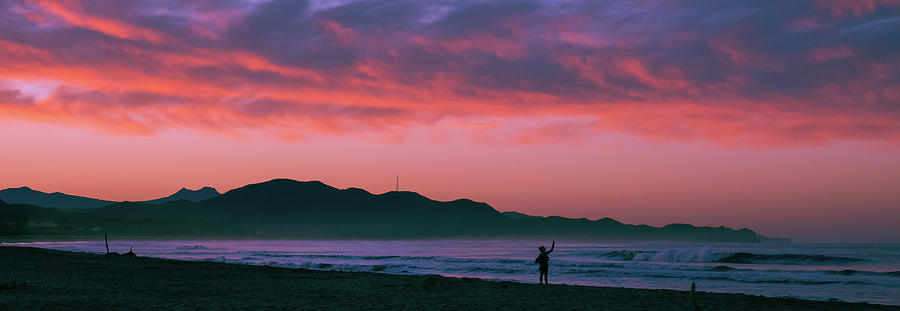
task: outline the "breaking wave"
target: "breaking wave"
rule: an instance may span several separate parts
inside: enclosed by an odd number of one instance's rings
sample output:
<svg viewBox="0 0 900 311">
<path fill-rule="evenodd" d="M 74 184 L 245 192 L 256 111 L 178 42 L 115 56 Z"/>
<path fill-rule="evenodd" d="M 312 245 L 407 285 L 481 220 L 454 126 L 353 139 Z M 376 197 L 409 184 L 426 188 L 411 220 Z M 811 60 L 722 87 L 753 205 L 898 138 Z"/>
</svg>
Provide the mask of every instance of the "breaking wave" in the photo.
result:
<svg viewBox="0 0 900 311">
<path fill-rule="evenodd" d="M 672 262 L 694 262 L 717 263 L 762 264 L 801 265 L 814 264 L 844 264 L 865 261 L 865 259 L 846 257 L 805 254 L 758 254 L 743 252 L 728 253 L 724 252 L 714 252 L 707 249 L 669 249 L 658 251 L 642 251 L 620 250 L 592 254 L 596 257 L 610 260 L 625 261 Z"/>
<path fill-rule="evenodd" d="M 799 254 L 776 254 L 772 255 L 764 254 L 755 254 L 742 252 L 738 252 L 718 260 L 718 262 L 729 263 L 764 264 L 827 264 L 843 264 L 864 261 L 864 259 L 853 258 L 849 257 Z"/>
<path fill-rule="evenodd" d="M 832 270 L 820 271 L 826 274 L 834 275 L 851 276 L 856 275 L 879 276 L 900 277 L 900 271 L 884 272 L 863 271 L 855 270 L 851 270 Z"/>
</svg>

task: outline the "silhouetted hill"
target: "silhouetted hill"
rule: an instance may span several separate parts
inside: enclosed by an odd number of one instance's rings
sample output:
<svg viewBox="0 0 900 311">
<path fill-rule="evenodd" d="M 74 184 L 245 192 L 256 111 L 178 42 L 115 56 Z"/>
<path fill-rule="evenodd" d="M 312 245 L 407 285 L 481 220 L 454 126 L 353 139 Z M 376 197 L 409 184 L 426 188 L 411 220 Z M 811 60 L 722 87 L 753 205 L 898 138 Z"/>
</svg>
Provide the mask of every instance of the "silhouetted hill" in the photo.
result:
<svg viewBox="0 0 900 311">
<path fill-rule="evenodd" d="M 275 236 L 348 237 L 393 237 L 469 235 L 482 235 L 495 231 L 493 225 L 506 218 L 486 204 L 467 200 L 444 202 L 435 201 L 412 192 L 392 192 L 376 195 L 358 188 L 337 189 L 316 181 L 305 182 L 283 179 L 277 179 L 267 182 L 249 185 L 229 191 L 221 195 L 201 202 L 175 201 L 153 206 L 142 203 L 123 203 L 87 211 L 94 214 L 131 219 L 164 219 L 176 217 L 197 218 L 230 225 L 237 232 Z"/>
<path fill-rule="evenodd" d="M 60 192 L 48 193 L 34 190 L 28 187 L 22 187 L 18 188 L 11 188 L 0 190 L 0 198 L 10 204 L 27 204 L 61 209 L 80 208 L 93 208 L 105 206 L 115 203 L 115 202 L 86 197 L 65 194 Z"/>
<path fill-rule="evenodd" d="M 450 201 L 435 201 L 414 192 L 398 191 L 376 194 L 358 188 L 338 189 L 316 181 L 303 182 L 285 179 L 275 180 L 244 186 L 205 200 L 194 202 L 184 199 L 154 204 L 143 202 L 124 202 L 97 208 L 64 211 L 52 210 L 59 214 L 48 216 L 46 210 L 35 207 L 10 217 L 69 217 L 71 228 L 100 228 L 105 232 L 118 234 L 198 235 L 207 236 L 242 236 L 308 238 L 431 238 L 454 237 L 541 237 L 631 240 L 673 240 L 759 242 L 762 238 L 749 229 L 734 230 L 723 227 L 699 227 L 683 224 L 674 224 L 662 227 L 624 224 L 610 218 L 594 220 L 557 217 L 541 217 L 515 213 L 500 213 L 487 204 L 466 199 Z M 0 217 L 13 209 L 0 207 Z"/>
<path fill-rule="evenodd" d="M 529 215 L 522 213 L 512 211 L 510 212 L 502 212 L 503 215 L 510 219 L 516 220 L 519 219 L 538 219 L 543 217 Z"/>
<path fill-rule="evenodd" d="M 34 190 L 28 187 L 19 187 L 0 190 L 0 198 L 11 204 L 26 204 L 44 207 L 64 209 L 73 209 L 94 208 L 112 205 L 119 202 L 66 194 L 58 192 L 50 193 Z M 209 187 L 204 187 L 198 190 L 192 190 L 184 188 L 173 194 L 167 197 L 141 202 L 152 204 L 159 204 L 167 202 L 180 200 L 197 201 L 202 201 L 220 195 L 216 189 Z"/>
<path fill-rule="evenodd" d="M 27 204 L 0 204 L 0 236 L 33 235 L 81 235 L 105 233 L 111 233 L 139 235 L 174 236 L 221 235 L 225 230 L 220 225 L 197 219 L 176 218 L 164 219 L 126 219 L 83 213 L 84 209 L 69 209 L 65 210 L 41 207 Z"/>
<path fill-rule="evenodd" d="M 204 187 L 197 190 L 192 190 L 185 188 L 181 189 L 175 193 L 169 196 L 153 200 L 143 201 L 143 203 L 156 204 L 166 203 L 171 201 L 184 200 L 195 202 L 201 201 L 215 197 L 221 194 L 217 190 L 211 187 Z"/>
<path fill-rule="evenodd" d="M 279 237 L 348 237 L 371 238 L 412 237 L 511 237 L 560 236 L 588 238 L 666 240 L 734 241 L 756 242 L 761 239 L 750 229 L 734 230 L 726 228 L 698 227 L 687 225 L 671 225 L 660 228 L 642 225 L 626 225 L 609 218 L 596 220 L 530 216 L 522 214 L 503 214 L 484 203 L 463 199 L 446 202 L 432 200 L 413 192 L 389 192 L 377 195 L 358 188 L 337 189 L 316 181 L 302 182 L 284 179 L 276 179 L 266 182 L 249 185 L 229 191 L 219 196 L 199 202 L 174 201 L 156 205 L 128 202 L 85 211 L 92 214 L 129 219 L 168 219 L 177 218 L 200 219 L 229 226 L 231 234 Z"/>
</svg>

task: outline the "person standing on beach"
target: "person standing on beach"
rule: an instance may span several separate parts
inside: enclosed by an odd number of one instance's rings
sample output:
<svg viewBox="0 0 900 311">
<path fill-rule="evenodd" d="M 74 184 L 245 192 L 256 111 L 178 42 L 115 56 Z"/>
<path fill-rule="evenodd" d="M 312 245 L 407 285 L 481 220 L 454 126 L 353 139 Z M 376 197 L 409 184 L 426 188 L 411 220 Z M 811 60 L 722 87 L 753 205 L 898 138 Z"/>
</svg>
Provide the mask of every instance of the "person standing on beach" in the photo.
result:
<svg viewBox="0 0 900 311">
<path fill-rule="evenodd" d="M 554 250 L 555 246 L 555 240 L 554 240 L 550 250 L 548 252 L 544 246 L 539 247 L 540 254 L 538 256 L 535 261 L 536 264 L 539 264 L 539 283 L 544 284 L 549 284 L 548 277 L 549 255 Z"/>
</svg>

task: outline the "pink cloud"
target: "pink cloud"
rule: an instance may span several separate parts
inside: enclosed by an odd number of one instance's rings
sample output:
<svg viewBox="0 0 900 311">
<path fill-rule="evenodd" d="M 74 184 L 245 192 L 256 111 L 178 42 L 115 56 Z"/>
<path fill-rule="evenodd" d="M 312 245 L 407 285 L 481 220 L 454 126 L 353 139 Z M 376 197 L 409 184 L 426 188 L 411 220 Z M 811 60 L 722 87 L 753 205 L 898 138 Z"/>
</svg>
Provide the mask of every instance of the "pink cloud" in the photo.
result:
<svg viewBox="0 0 900 311">
<path fill-rule="evenodd" d="M 603 7 L 581 2 L 574 9 L 545 3 L 461 5 L 438 17 L 422 3 L 409 3 L 407 12 L 392 19 L 365 14 L 376 7 L 360 11 L 350 4 L 313 11 L 296 3 L 274 1 L 251 7 L 182 8 L 161 16 L 154 4 L 136 1 L 115 10 L 101 10 L 88 1 L 27 1 L 0 8 L 6 14 L 22 18 L 5 20 L 0 37 L 0 80 L 60 82 L 47 98 L 24 100 L 28 94 L 7 86 L 0 101 L 0 118 L 89 126 L 113 133 L 152 135 L 171 129 L 186 128 L 237 136 L 244 129 L 262 129 L 288 141 L 303 139 L 301 133 L 337 135 L 358 132 L 381 132 L 393 138 L 406 127 L 431 126 L 442 130 L 443 119 L 455 124 L 481 124 L 479 120 L 492 119 L 490 127 L 518 130 L 518 142 L 558 141 L 609 131 L 637 134 L 654 139 L 679 141 L 702 140 L 728 145 L 762 146 L 819 143 L 837 140 L 898 141 L 900 114 L 895 108 L 900 60 L 873 47 L 873 39 L 844 36 L 839 22 L 850 12 L 864 24 L 869 15 L 896 7 L 884 2 L 818 2 L 831 16 L 790 3 L 783 8 L 761 8 L 771 15 L 743 17 L 756 23 L 706 25 L 701 21 L 670 17 L 702 13 L 726 17 L 755 11 L 722 11 L 685 4 L 665 7 L 681 14 L 665 14 L 653 6 Z M 555 120 L 529 127 L 516 126 L 520 119 Z M 878 36 L 887 23 L 865 27 L 868 36 Z M 779 36 L 761 27 L 764 19 L 782 29 Z M 234 20 L 221 19 L 209 12 L 224 12 Z"/>
</svg>

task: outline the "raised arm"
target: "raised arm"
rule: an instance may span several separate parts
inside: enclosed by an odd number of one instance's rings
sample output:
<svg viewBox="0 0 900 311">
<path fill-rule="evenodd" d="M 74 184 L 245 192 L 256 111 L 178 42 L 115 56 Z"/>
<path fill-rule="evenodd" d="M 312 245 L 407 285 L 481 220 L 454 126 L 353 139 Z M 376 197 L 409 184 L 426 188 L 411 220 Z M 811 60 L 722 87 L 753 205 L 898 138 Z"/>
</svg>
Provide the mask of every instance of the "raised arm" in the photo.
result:
<svg viewBox="0 0 900 311">
<path fill-rule="evenodd" d="M 552 243 L 551 248 L 547 253 L 550 254 L 548 253 L 552 253 L 553 249 L 554 251 L 555 245 L 555 239 Z"/>
</svg>

